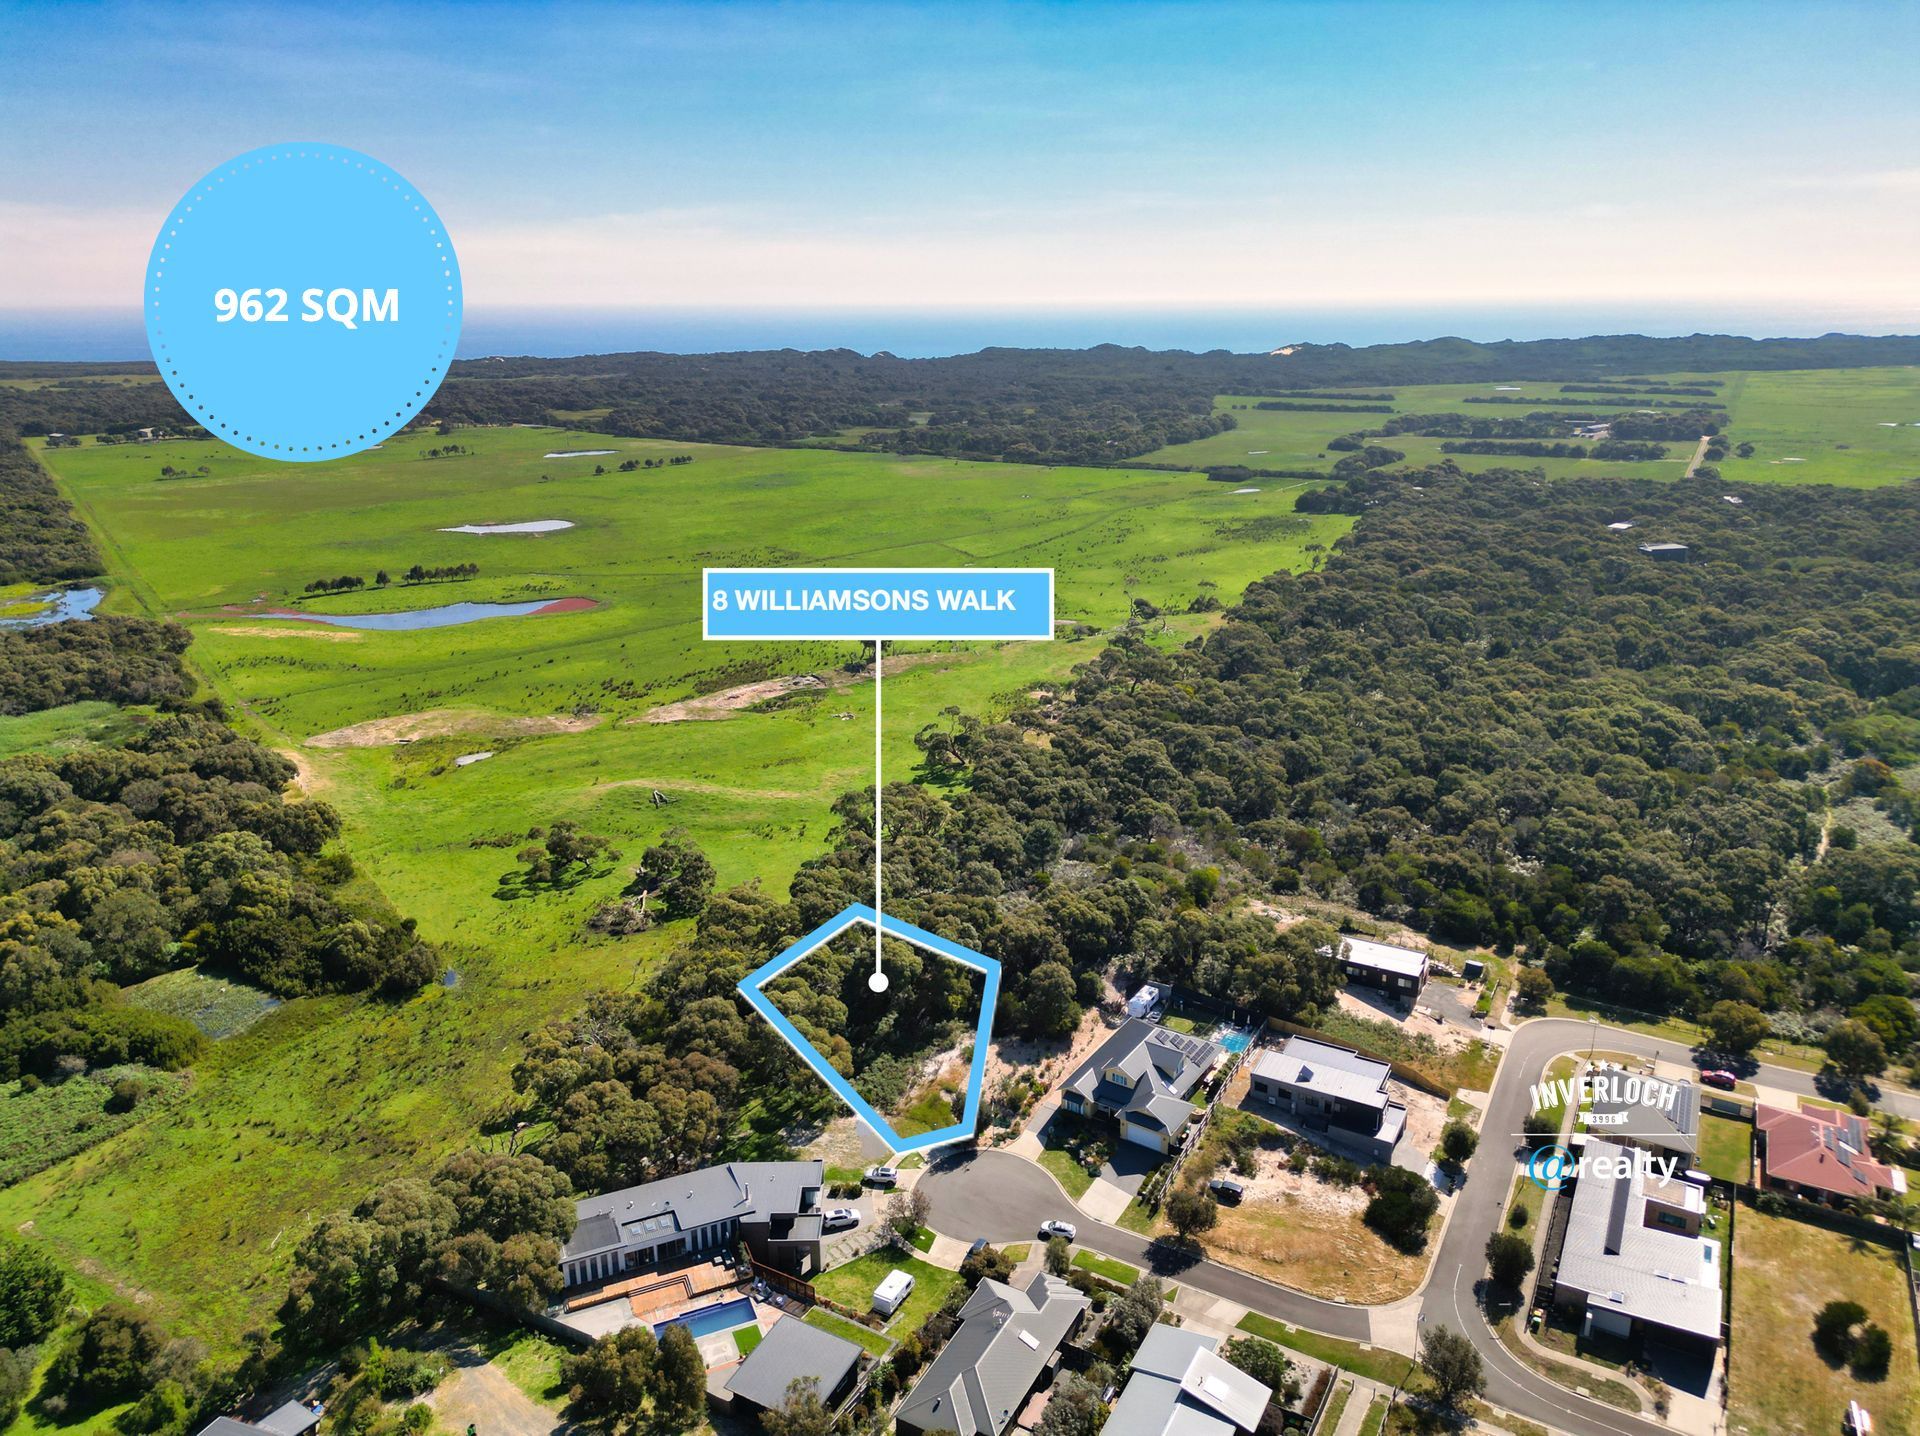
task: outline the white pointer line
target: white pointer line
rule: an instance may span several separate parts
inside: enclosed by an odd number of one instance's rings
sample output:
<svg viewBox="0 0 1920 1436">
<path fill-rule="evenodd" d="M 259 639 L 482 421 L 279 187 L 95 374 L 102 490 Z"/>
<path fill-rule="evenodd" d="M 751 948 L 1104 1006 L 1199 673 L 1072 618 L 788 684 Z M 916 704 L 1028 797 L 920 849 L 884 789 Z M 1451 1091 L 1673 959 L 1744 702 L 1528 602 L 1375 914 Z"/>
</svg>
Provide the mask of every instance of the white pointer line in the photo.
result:
<svg viewBox="0 0 1920 1436">
<path fill-rule="evenodd" d="M 886 982 L 882 967 L 882 855 L 881 844 L 882 822 L 882 711 L 882 654 L 883 640 L 875 638 L 874 645 L 875 719 L 874 750 L 875 774 L 874 799 L 874 909 L 876 917 L 874 941 L 874 974 L 869 983 L 875 991 L 885 991 Z"/>
</svg>

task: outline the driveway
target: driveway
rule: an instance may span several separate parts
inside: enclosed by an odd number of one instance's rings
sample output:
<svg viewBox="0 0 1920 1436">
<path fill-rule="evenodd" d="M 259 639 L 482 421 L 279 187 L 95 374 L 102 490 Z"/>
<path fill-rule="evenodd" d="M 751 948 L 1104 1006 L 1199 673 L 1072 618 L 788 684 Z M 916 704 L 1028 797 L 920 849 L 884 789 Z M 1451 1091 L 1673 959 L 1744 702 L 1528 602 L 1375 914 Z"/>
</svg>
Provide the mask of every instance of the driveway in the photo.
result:
<svg viewBox="0 0 1920 1436">
<path fill-rule="evenodd" d="M 1471 1032 L 1478 1032 L 1484 1025 L 1483 1021 L 1473 1010 L 1479 995 L 1479 989 L 1468 989 L 1434 981 L 1423 987 L 1419 1003 L 1438 1013 L 1450 1024 Z"/>
<path fill-rule="evenodd" d="M 1079 1245 L 1144 1269 L 1186 1287 L 1216 1295 L 1292 1324 L 1362 1342 L 1371 1340 L 1371 1322 L 1366 1308 L 1319 1300 L 1190 1253 L 1090 1219 L 1075 1209 L 1048 1173 L 1022 1157 L 989 1149 L 958 1155 L 928 1170 L 921 1183 L 935 1201 L 931 1223 L 939 1232 L 967 1241 L 983 1237 L 996 1244 L 1035 1239 L 1040 1222 L 1055 1217 L 1075 1222 Z"/>
<path fill-rule="evenodd" d="M 455 1372 L 425 1399 L 437 1416 L 440 1428 L 463 1432 L 471 1425 L 483 1436 L 554 1436 L 571 1428 L 554 1410 L 534 1401 L 501 1370 L 480 1358 L 477 1352 L 449 1352 L 456 1365 Z"/>
</svg>

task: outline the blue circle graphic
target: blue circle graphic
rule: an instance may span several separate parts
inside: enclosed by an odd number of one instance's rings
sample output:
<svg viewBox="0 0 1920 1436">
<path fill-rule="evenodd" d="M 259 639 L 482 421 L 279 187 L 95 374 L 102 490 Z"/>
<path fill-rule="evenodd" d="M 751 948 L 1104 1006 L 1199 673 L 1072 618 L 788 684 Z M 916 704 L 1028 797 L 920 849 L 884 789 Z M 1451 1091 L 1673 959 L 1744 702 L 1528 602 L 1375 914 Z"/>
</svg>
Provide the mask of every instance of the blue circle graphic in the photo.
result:
<svg viewBox="0 0 1920 1436">
<path fill-rule="evenodd" d="M 1573 1178 L 1576 1168 L 1576 1160 L 1573 1153 L 1565 1146 L 1558 1144 L 1536 1148 L 1529 1156 L 1526 1169 L 1528 1178 L 1536 1185 L 1549 1192 L 1557 1191 Z"/>
<path fill-rule="evenodd" d="M 149 258 L 143 305 L 150 346 L 163 378 L 189 413 L 215 436 L 257 455 L 297 463 L 340 457 L 376 445 L 414 417 L 432 397 L 450 365 L 462 322 L 462 288 L 452 243 L 435 211 L 404 177 L 363 153 L 327 144 L 289 143 L 250 151 L 216 168 L 192 187 L 164 222 Z"/>
</svg>

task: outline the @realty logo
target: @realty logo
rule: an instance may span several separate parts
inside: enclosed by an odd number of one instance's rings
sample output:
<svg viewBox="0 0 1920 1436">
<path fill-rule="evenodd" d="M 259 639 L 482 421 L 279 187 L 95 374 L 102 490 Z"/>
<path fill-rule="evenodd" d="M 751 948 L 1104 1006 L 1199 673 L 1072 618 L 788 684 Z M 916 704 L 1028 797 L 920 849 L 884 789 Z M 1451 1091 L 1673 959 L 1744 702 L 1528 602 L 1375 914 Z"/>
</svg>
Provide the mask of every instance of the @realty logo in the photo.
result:
<svg viewBox="0 0 1920 1436">
<path fill-rule="evenodd" d="M 1587 1176 L 1610 1180 L 1624 1180 L 1635 1177 L 1662 1183 L 1674 1178 L 1680 1170 L 1679 1158 L 1654 1156 L 1643 1149 L 1621 1147 L 1608 1144 L 1600 1151 L 1588 1151 L 1576 1156 L 1567 1146 L 1557 1144 L 1536 1148 L 1529 1156 L 1526 1168 L 1528 1179 L 1547 1192 L 1556 1192 L 1570 1183 Z"/>
<path fill-rule="evenodd" d="M 1572 1180 L 1577 1172 L 1577 1159 L 1567 1147 L 1558 1144 L 1535 1149 L 1529 1157 L 1526 1170 L 1529 1180 L 1545 1191 L 1555 1192 Z"/>
</svg>

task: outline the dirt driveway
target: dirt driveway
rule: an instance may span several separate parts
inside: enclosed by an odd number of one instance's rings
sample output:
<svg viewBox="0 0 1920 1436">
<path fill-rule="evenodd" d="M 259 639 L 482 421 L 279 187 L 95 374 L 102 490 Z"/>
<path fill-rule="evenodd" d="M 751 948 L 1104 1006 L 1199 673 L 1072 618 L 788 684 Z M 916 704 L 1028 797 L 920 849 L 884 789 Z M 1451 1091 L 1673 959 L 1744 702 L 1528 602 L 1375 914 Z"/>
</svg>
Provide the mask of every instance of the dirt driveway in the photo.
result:
<svg viewBox="0 0 1920 1436">
<path fill-rule="evenodd" d="M 470 1424 L 479 1436 L 555 1436 L 573 1428 L 555 1412 L 531 1398 L 498 1368 L 483 1360 L 478 1352 L 467 1350 L 448 1353 L 456 1371 L 426 1399 L 442 1427 L 463 1434 Z"/>
</svg>

